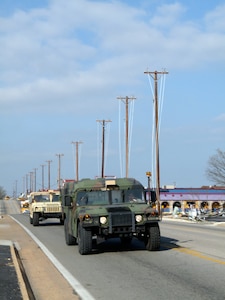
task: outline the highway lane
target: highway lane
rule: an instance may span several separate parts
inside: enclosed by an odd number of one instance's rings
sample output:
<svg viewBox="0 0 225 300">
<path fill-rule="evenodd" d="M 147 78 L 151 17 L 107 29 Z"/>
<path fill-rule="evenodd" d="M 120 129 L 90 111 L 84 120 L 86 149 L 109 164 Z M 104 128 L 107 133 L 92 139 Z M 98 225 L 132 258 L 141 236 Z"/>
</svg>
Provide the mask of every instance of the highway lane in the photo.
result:
<svg viewBox="0 0 225 300">
<path fill-rule="evenodd" d="M 28 215 L 12 215 L 33 233 L 54 255 L 63 265 L 90 293 L 96 299 L 118 299 L 122 300 L 133 299 L 174 299 L 193 299 L 218 300 L 225 299 L 224 277 L 225 275 L 225 243 L 224 239 L 225 227 L 209 226 L 198 224 L 184 223 L 168 221 L 162 221 L 160 225 L 161 233 L 161 249 L 157 252 L 149 252 L 144 249 L 144 244 L 134 239 L 129 250 L 122 248 L 120 241 L 116 239 L 100 243 L 99 250 L 90 255 L 82 256 L 79 254 L 76 246 L 68 246 L 65 244 L 63 226 L 59 225 L 58 220 L 46 220 L 38 227 L 34 227 L 30 225 Z"/>
<path fill-rule="evenodd" d="M 166 236 L 170 235 L 170 238 L 175 240 L 176 245 L 180 247 L 178 250 L 182 251 L 183 248 L 192 250 L 197 251 L 204 255 L 211 257 L 211 260 L 218 259 L 225 260 L 225 251 L 224 253 L 225 245 L 225 241 L 224 237 L 225 229 L 225 223 L 191 223 L 193 222 L 187 223 L 179 223 L 179 227 L 174 221 L 172 224 L 170 220 L 169 227 L 163 227 L 162 233 Z M 165 220 L 164 224 L 169 224 Z"/>
</svg>

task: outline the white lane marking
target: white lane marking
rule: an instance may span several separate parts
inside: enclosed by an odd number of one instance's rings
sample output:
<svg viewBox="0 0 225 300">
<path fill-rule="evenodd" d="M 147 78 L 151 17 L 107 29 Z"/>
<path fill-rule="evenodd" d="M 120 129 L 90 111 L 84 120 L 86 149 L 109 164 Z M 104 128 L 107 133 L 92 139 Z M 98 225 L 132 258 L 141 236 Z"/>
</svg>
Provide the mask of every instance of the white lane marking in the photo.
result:
<svg viewBox="0 0 225 300">
<path fill-rule="evenodd" d="M 14 217 L 10 216 L 13 220 L 17 222 L 30 236 L 42 250 L 50 260 L 64 277 L 80 297 L 81 299 L 86 300 L 95 300 L 95 298 L 82 286 L 80 282 L 76 280 L 70 272 L 59 262 L 56 258 L 47 248 L 34 234 L 21 223 L 17 220 Z"/>
</svg>

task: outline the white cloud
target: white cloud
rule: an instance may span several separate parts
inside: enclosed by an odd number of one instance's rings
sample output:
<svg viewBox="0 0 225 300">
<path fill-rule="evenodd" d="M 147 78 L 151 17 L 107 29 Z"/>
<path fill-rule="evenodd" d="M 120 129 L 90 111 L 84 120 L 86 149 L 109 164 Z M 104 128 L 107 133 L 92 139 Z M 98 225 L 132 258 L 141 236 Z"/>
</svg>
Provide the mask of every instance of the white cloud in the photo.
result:
<svg viewBox="0 0 225 300">
<path fill-rule="evenodd" d="M 217 8 L 197 22 L 183 20 L 187 8 L 179 3 L 162 5 L 155 10 L 148 11 L 141 8 L 135 8 L 121 2 L 65 1 L 51 1 L 49 6 L 44 9 L 34 9 L 26 11 L 17 11 L 9 17 L 0 19 L 0 42 L 2 46 L 0 50 L 0 95 L 1 111 L 5 113 L 13 105 L 24 111 L 43 110 L 64 112 L 70 108 L 70 112 L 79 114 L 87 108 L 98 111 L 98 106 L 107 112 L 115 106 L 112 100 L 108 106 L 104 105 L 106 99 L 112 99 L 119 94 L 123 86 L 124 92 L 137 93 L 140 85 L 139 77 L 144 77 L 143 73 L 148 66 L 153 69 L 164 68 L 171 70 L 181 69 L 194 70 L 209 64 L 225 64 L 225 35 L 223 31 L 224 25 L 222 15 L 223 7 Z"/>
<path fill-rule="evenodd" d="M 225 113 L 223 113 L 219 115 L 214 119 L 217 121 L 225 121 Z"/>
<path fill-rule="evenodd" d="M 217 7 L 212 11 L 207 13 L 205 17 L 205 21 L 207 29 L 213 32 L 222 33 L 224 34 L 225 32 L 225 17 L 224 19 L 225 11 L 225 4 L 224 4 Z"/>
<path fill-rule="evenodd" d="M 177 2 L 173 4 L 165 4 L 158 7 L 155 14 L 150 21 L 150 24 L 158 28 L 169 27 L 179 25 L 181 20 L 180 20 L 186 9 L 179 3 Z"/>
</svg>

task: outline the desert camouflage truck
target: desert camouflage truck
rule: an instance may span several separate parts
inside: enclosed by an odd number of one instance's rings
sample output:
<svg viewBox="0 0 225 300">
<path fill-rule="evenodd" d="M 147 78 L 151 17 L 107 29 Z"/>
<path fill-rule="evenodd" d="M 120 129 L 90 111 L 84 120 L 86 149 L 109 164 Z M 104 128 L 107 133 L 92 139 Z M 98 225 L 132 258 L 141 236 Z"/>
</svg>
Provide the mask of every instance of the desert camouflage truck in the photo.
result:
<svg viewBox="0 0 225 300">
<path fill-rule="evenodd" d="M 79 253 L 82 255 L 90 253 L 94 247 L 98 238 L 108 239 L 115 237 L 120 238 L 122 243 L 129 244 L 134 236 L 144 242 L 147 250 L 152 251 L 157 251 L 160 247 L 160 229 L 158 224 L 160 217 L 157 210 L 152 207 L 151 203 L 146 203 L 144 187 L 137 180 L 130 178 L 106 179 L 102 177 L 97 179 L 84 179 L 80 181 L 71 183 L 65 183 L 61 191 L 63 209 L 65 240 L 68 245 L 78 244 Z"/>
<path fill-rule="evenodd" d="M 60 219 L 60 223 L 63 224 L 62 211 L 62 207 L 60 197 L 60 191 L 53 190 L 49 190 L 47 191 L 43 191 L 31 192 L 29 196 L 28 195 L 29 203 L 30 219 L 30 223 L 34 226 L 38 226 L 40 221 L 44 220 L 48 218 L 58 218 Z"/>
</svg>

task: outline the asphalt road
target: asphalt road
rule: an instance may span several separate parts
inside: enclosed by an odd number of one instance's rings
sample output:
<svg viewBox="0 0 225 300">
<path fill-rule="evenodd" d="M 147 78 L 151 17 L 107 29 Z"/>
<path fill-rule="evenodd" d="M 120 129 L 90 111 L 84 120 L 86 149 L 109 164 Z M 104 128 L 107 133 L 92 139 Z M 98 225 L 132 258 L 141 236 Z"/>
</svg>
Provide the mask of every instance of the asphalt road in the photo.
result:
<svg viewBox="0 0 225 300">
<path fill-rule="evenodd" d="M 206 218 L 207 221 L 214 222 L 218 222 L 216 223 L 221 222 L 225 222 L 225 215 L 214 215 L 216 216 L 211 216 Z"/>
<path fill-rule="evenodd" d="M 76 280 L 78 289 L 83 288 L 91 295 L 92 299 L 118 299 L 122 300 L 145 299 L 155 300 L 162 299 L 172 300 L 181 299 L 212 300 L 221 300 L 225 299 L 224 279 L 225 275 L 225 241 L 224 236 L 225 228 L 223 223 L 205 225 L 208 223 L 198 223 L 163 220 L 160 225 L 161 233 L 161 247 L 159 252 L 147 252 L 142 243 L 133 239 L 130 249 L 124 249 L 117 239 L 100 243 L 98 250 L 87 256 L 80 255 L 76 246 L 69 246 L 65 245 L 63 226 L 59 225 L 58 220 L 47 220 L 38 227 L 33 227 L 30 223 L 27 215 L 14 214 L 13 217 L 23 224 L 46 248 L 49 255 L 55 257 L 56 265 L 58 261 L 63 267 Z"/>
<path fill-rule="evenodd" d="M 225 273 L 225 238 L 224 240 L 225 227 L 200 224 L 187 223 L 168 221 L 164 221 L 160 224 L 161 232 L 161 249 L 157 252 L 149 252 L 145 250 L 144 244 L 134 239 L 130 249 L 123 249 L 119 240 L 115 239 L 105 242 L 99 243 L 99 250 L 88 256 L 82 256 L 79 254 L 76 246 L 66 246 L 64 239 L 63 226 L 59 225 L 58 220 L 47 220 L 38 227 L 34 227 L 29 224 L 28 216 L 24 215 L 15 215 L 14 217 L 31 231 L 47 248 L 54 256 L 72 275 L 95 299 L 118 299 L 122 300 L 133 299 L 174 299 L 197 299 L 212 299 L 217 300 L 225 299 L 224 279 Z"/>
</svg>

